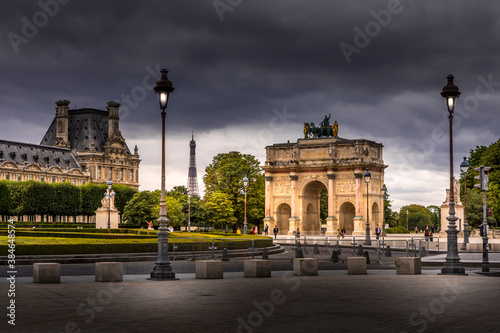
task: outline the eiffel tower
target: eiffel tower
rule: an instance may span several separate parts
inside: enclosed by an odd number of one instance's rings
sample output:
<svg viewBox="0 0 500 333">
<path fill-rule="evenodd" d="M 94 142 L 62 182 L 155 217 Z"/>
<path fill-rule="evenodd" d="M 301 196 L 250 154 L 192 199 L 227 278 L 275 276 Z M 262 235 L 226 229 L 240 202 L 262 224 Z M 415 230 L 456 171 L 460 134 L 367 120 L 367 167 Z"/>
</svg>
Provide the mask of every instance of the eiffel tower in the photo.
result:
<svg viewBox="0 0 500 333">
<path fill-rule="evenodd" d="M 194 132 L 192 135 L 192 139 L 189 144 L 190 148 L 189 168 L 188 175 L 188 190 L 191 195 L 199 197 L 198 182 L 197 178 L 196 157 L 196 152 L 195 154 L 196 147 L 196 143 L 194 139 Z"/>
</svg>

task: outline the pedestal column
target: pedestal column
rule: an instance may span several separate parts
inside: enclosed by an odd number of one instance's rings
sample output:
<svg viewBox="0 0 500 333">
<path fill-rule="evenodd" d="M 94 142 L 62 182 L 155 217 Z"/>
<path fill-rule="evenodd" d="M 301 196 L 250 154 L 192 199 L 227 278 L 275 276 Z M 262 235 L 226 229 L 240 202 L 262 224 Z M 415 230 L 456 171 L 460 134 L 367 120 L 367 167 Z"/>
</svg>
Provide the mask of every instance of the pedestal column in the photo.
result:
<svg viewBox="0 0 500 333">
<path fill-rule="evenodd" d="M 326 220 L 327 222 L 327 230 L 325 234 L 329 235 L 333 235 L 336 234 L 336 229 L 339 229 L 338 222 L 334 215 L 334 186 L 335 174 L 331 173 L 327 173 L 328 181 L 328 216 Z"/>
<path fill-rule="evenodd" d="M 272 202 L 272 197 L 271 193 L 272 183 L 273 177 L 271 176 L 266 175 L 265 178 L 265 212 L 264 225 L 268 224 L 270 229 L 274 228 L 274 223 L 275 219 L 273 218 L 272 213 L 274 210 Z"/>
<path fill-rule="evenodd" d="M 296 181 L 298 180 L 298 176 L 294 174 L 296 173 L 291 172 L 290 174 L 291 184 L 291 216 L 289 219 L 289 234 L 293 234 L 293 230 L 294 232 L 296 230 L 299 219 L 297 216 L 296 205 Z"/>
<path fill-rule="evenodd" d="M 363 175 L 356 168 L 354 175 L 355 175 L 356 185 L 356 211 L 354 219 L 354 226 L 353 235 L 365 235 L 365 229 L 363 225 L 365 221 L 362 215 L 361 210 L 361 180 Z"/>
</svg>

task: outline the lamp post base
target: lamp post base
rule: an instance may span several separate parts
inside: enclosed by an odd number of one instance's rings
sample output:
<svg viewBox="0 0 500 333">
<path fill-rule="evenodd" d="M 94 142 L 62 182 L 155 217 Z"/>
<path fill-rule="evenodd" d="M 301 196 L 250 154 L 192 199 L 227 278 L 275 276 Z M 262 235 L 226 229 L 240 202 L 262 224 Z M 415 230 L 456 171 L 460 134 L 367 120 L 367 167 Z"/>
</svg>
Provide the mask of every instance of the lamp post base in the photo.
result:
<svg viewBox="0 0 500 333">
<path fill-rule="evenodd" d="M 175 274 L 172 270 L 172 268 L 170 264 L 156 264 L 150 276 L 149 280 L 179 280 L 175 278 Z"/>
<path fill-rule="evenodd" d="M 365 239 L 363 245 L 372 245 L 371 242 L 370 234 L 370 230 L 369 223 L 367 223 L 366 230 Z"/>
<path fill-rule="evenodd" d="M 447 238 L 447 253 L 446 260 L 443 266 L 439 275 L 466 275 L 465 270 L 460 261 L 460 258 L 458 254 L 457 233 L 456 227 L 454 224 L 453 227 L 449 227 L 449 228 L 446 232 L 448 237 Z"/>
</svg>

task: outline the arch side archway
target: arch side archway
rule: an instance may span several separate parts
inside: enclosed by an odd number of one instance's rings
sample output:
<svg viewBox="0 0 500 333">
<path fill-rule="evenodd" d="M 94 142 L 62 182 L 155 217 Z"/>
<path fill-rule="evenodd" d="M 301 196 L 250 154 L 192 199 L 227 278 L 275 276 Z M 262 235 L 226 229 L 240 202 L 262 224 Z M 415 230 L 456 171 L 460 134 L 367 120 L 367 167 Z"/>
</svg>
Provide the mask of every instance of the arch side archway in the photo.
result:
<svg viewBox="0 0 500 333">
<path fill-rule="evenodd" d="M 284 235 L 288 234 L 289 226 L 289 219 L 291 216 L 291 206 L 286 203 L 281 203 L 277 208 L 275 213 L 276 219 L 276 224 L 278 228 L 280 236 L 281 234 L 285 234 Z"/>
</svg>

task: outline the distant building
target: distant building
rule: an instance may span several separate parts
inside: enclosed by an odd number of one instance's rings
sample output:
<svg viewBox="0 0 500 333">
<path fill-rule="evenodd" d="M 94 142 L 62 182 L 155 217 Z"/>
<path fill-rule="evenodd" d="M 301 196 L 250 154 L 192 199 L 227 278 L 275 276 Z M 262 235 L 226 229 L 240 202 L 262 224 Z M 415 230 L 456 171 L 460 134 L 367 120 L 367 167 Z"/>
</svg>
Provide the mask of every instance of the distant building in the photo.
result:
<svg viewBox="0 0 500 333">
<path fill-rule="evenodd" d="M 72 153 L 70 149 L 44 146 L 1 140 L 0 141 L 0 180 L 25 181 L 31 180 L 35 181 L 53 183 L 70 182 L 76 185 L 85 185 L 90 179 L 88 172 L 83 171 Z"/>
<path fill-rule="evenodd" d="M 116 184 L 122 184 L 139 189 L 139 166 L 140 162 L 137 145 L 132 155 L 119 129 L 119 103 L 108 102 L 107 111 L 88 108 L 69 110 L 70 101 L 64 100 L 56 102 L 56 115 L 39 145 L 30 144 L 0 140 L 0 180 L 4 179 L 18 181 L 30 180 L 55 183 L 69 181 L 76 185 L 82 185 L 88 182 L 97 183 L 105 183 L 110 179 Z"/>
<path fill-rule="evenodd" d="M 70 149 L 81 167 L 82 171 L 87 171 L 90 177 L 89 181 L 95 183 L 105 183 L 110 179 L 116 184 L 122 184 L 139 189 L 139 166 L 140 162 L 137 145 L 132 155 L 119 129 L 119 103 L 113 102 L 108 102 L 107 111 L 87 108 L 69 110 L 70 101 L 64 100 L 56 102 L 56 115 L 53 121 L 42 140 L 41 145 L 58 147 Z"/>
</svg>

